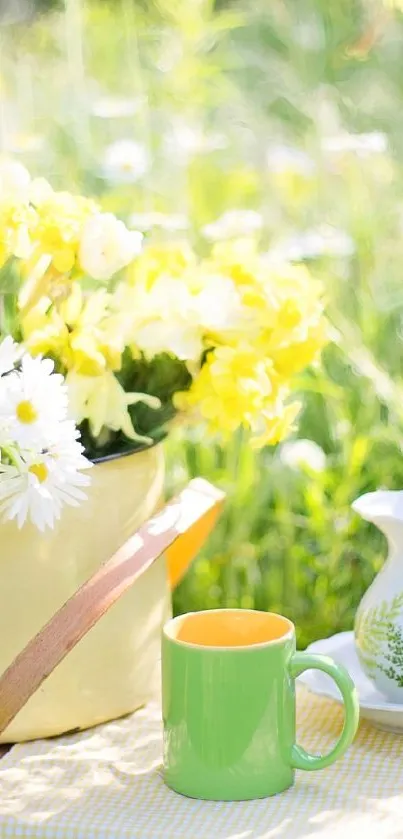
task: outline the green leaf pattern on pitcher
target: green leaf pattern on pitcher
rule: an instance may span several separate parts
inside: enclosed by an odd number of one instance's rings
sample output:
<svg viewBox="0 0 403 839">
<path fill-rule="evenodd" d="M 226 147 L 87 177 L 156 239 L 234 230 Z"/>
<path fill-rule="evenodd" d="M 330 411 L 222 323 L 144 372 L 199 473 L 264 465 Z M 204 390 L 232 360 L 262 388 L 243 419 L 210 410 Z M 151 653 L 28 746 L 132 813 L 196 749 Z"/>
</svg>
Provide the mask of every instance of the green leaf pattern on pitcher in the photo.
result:
<svg viewBox="0 0 403 839">
<path fill-rule="evenodd" d="M 403 630 L 397 622 L 403 618 L 403 590 L 390 601 L 384 600 L 373 608 L 358 610 L 355 631 L 357 642 L 357 650 L 362 665 L 368 672 L 374 672 L 378 668 L 389 678 L 396 682 L 399 686 L 403 688 Z"/>
</svg>

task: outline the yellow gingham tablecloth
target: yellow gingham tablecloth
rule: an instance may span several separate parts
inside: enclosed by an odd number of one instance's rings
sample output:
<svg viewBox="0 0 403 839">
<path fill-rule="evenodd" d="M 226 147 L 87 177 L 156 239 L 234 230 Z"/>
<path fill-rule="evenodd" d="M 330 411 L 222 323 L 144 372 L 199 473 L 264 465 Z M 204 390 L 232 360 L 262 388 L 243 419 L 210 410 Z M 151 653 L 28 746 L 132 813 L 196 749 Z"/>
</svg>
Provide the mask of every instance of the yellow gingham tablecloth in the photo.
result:
<svg viewBox="0 0 403 839">
<path fill-rule="evenodd" d="M 345 757 L 328 769 L 318 772 L 298 772 L 295 786 L 281 795 L 264 800 L 230 803 L 194 801 L 177 795 L 164 786 L 161 774 L 161 722 L 159 708 L 154 705 L 131 716 L 76 735 L 16 746 L 0 761 L 0 837 L 32 837 L 46 839 L 270 839 L 275 838 L 355 839 L 401 839 L 403 835 L 403 736 L 382 732 L 362 721 L 355 743 Z M 342 722 L 342 710 L 336 703 L 310 695 L 304 688 L 298 688 L 298 739 L 309 750 L 323 752 L 337 736 Z"/>
</svg>

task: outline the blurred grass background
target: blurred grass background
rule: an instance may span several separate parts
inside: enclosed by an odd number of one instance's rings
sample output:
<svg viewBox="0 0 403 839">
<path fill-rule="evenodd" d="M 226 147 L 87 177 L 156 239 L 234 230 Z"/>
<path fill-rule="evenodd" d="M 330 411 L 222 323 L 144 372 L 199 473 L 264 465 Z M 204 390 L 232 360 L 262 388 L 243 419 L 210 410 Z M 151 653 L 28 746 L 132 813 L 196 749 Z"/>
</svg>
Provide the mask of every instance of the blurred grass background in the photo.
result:
<svg viewBox="0 0 403 839">
<path fill-rule="evenodd" d="M 261 248 L 281 250 L 297 261 L 305 261 L 326 285 L 329 316 L 334 328 L 334 343 L 326 350 L 321 368 L 310 371 L 297 383 L 303 408 L 297 437 L 315 445 L 293 441 L 273 451 L 254 452 L 240 436 L 224 447 L 199 430 L 175 431 L 167 446 L 169 491 L 192 475 L 202 474 L 228 491 L 226 514 L 176 595 L 176 610 L 238 605 L 283 611 L 297 622 L 300 645 L 352 626 L 355 607 L 384 559 L 383 538 L 351 514 L 350 504 L 360 493 L 380 487 L 403 487 L 402 429 L 403 195 L 403 15 L 397 3 L 313 0 L 219 0 L 97 0 L 40 0 L 3 0 L 0 9 L 0 141 L 2 151 L 18 156 L 28 168 L 63 188 L 84 190 L 127 220 L 133 214 L 162 213 L 158 226 L 150 235 L 162 241 L 188 236 L 202 251 L 207 243 L 200 231 L 227 210 L 252 209 L 262 215 Z"/>
</svg>

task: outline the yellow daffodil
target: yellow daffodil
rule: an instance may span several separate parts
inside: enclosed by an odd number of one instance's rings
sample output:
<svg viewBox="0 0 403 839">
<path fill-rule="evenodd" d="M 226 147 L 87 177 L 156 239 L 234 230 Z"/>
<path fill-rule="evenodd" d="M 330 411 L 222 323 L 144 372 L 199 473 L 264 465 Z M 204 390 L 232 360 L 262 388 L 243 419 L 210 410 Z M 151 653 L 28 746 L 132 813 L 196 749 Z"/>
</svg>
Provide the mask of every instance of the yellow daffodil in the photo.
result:
<svg viewBox="0 0 403 839">
<path fill-rule="evenodd" d="M 35 228 L 37 221 L 37 216 L 35 211 L 28 203 L 11 198 L 4 201 L 0 206 L 0 264 L 4 264 L 9 257 L 13 256 L 19 259 L 23 260 L 28 258 L 32 249 L 32 244 L 31 231 Z"/>
<path fill-rule="evenodd" d="M 43 297 L 36 306 L 29 310 L 21 322 L 22 332 L 25 345 L 32 355 L 49 355 L 63 362 L 66 357 L 66 348 L 68 348 L 69 334 L 67 326 L 58 313 L 52 306 L 52 302 L 49 298 Z"/>
<path fill-rule="evenodd" d="M 234 347 L 219 347 L 209 353 L 206 361 L 188 392 L 176 395 L 176 405 L 182 409 L 188 407 L 195 410 L 207 420 L 212 429 L 222 431 L 227 434 L 231 434 L 240 426 L 251 428 L 256 416 L 260 416 L 265 410 L 269 412 L 273 410 L 278 398 L 280 379 L 269 359 L 259 355 L 251 344 Z"/>
<path fill-rule="evenodd" d="M 295 422 L 300 410 L 300 406 L 299 402 L 285 403 L 284 399 L 288 397 L 289 393 L 285 393 L 282 398 L 272 409 L 263 411 L 261 415 L 255 418 L 255 421 L 251 423 L 250 428 L 252 433 L 251 440 L 251 444 L 252 448 L 259 449 L 267 445 L 273 446 L 280 442 L 294 430 Z"/>
<path fill-rule="evenodd" d="M 137 260 L 133 264 L 129 266 L 127 274 L 127 282 L 131 285 L 135 286 L 140 285 L 149 290 L 155 281 L 162 276 L 173 277 L 182 277 L 187 268 L 193 269 L 197 263 L 196 257 L 189 245 L 186 243 L 180 243 L 155 245 L 151 245 L 144 249 Z"/>
<path fill-rule="evenodd" d="M 109 296 L 105 290 L 98 290 L 85 299 L 80 284 L 74 282 L 70 295 L 56 308 L 49 299 L 43 298 L 37 306 L 29 312 L 22 322 L 22 326 L 25 345 L 34 355 L 39 353 L 53 355 L 66 370 L 73 370 L 85 376 L 98 376 L 106 370 L 119 370 L 121 363 L 121 358 L 124 347 L 123 339 L 117 325 L 114 331 L 110 329 L 107 316 L 108 312 Z"/>
<path fill-rule="evenodd" d="M 329 331 L 326 322 L 322 318 L 307 326 L 305 337 L 299 341 L 291 342 L 287 345 L 284 343 L 282 347 L 276 348 L 270 341 L 267 346 L 267 351 L 271 352 L 271 356 L 276 369 L 283 378 L 289 380 L 297 373 L 301 371 L 310 364 L 318 359 L 320 353 L 329 340 Z"/>
<path fill-rule="evenodd" d="M 104 428 L 116 431 L 121 430 L 130 439 L 139 442 L 151 442 L 149 438 L 140 435 L 135 431 L 127 407 L 140 401 L 145 403 L 152 408 L 160 407 L 160 399 L 141 393 L 129 393 L 124 390 L 113 373 L 109 371 L 97 376 L 84 376 L 72 371 L 67 376 L 70 409 L 73 416 L 78 424 L 87 419 L 93 435 L 96 439 Z"/>
<path fill-rule="evenodd" d="M 87 219 L 96 212 L 96 205 L 91 200 L 61 192 L 54 192 L 47 182 L 40 180 L 31 184 L 28 196 L 28 207 L 33 217 L 29 226 L 30 252 L 22 255 L 21 273 L 23 281 L 19 296 L 19 305 L 24 314 L 44 296 L 49 296 L 55 299 L 67 288 L 68 293 L 72 272 L 77 269 L 77 258 L 83 228 Z"/>
<path fill-rule="evenodd" d="M 51 254 L 54 261 L 63 263 L 62 271 L 70 270 L 75 262 L 83 227 L 88 218 L 96 211 L 96 205 L 90 200 L 63 192 L 53 192 L 49 195 L 45 195 L 38 208 L 39 221 L 36 233 L 38 242 L 43 252 Z M 66 269 L 64 265 L 70 265 Z"/>
</svg>

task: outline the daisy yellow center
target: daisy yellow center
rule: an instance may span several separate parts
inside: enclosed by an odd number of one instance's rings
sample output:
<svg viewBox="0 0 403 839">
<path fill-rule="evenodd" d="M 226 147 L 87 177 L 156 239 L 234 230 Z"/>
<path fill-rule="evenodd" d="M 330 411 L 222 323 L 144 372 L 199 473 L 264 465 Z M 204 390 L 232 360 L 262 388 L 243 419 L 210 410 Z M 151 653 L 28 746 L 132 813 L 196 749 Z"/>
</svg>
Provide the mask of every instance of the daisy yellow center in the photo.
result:
<svg viewBox="0 0 403 839">
<path fill-rule="evenodd" d="M 31 402 L 27 400 L 23 400 L 17 405 L 16 409 L 16 413 L 18 418 L 21 423 L 26 424 L 31 424 L 36 421 L 38 416 L 36 411 L 34 407 Z"/>
<path fill-rule="evenodd" d="M 40 483 L 44 482 L 48 476 L 48 469 L 44 463 L 34 463 L 29 467 L 28 471 L 33 474 L 37 477 Z"/>
</svg>

